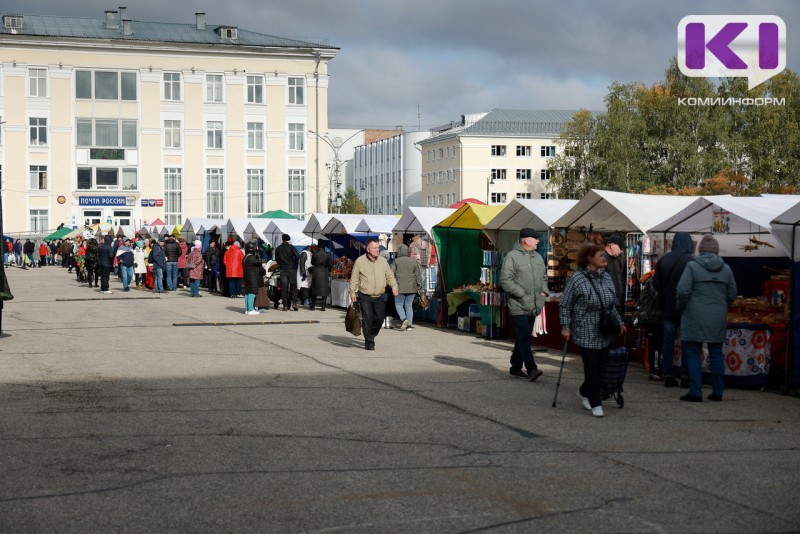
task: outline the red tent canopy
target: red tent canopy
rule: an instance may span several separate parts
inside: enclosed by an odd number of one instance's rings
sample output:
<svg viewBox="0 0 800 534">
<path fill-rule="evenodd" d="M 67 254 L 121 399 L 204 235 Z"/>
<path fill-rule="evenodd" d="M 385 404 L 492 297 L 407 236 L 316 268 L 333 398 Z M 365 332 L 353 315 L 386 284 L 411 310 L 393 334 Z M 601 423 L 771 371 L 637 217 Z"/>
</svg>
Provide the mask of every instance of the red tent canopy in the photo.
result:
<svg viewBox="0 0 800 534">
<path fill-rule="evenodd" d="M 166 224 L 159 218 L 158 218 L 149 224 L 151 225 L 149 226 L 156 226 L 154 225 L 163 226 Z"/>
<path fill-rule="evenodd" d="M 455 209 L 459 209 L 465 204 L 469 203 L 474 204 L 486 205 L 486 203 L 482 201 L 472 198 L 467 198 L 459 201 L 449 206 L 449 208 Z"/>
</svg>

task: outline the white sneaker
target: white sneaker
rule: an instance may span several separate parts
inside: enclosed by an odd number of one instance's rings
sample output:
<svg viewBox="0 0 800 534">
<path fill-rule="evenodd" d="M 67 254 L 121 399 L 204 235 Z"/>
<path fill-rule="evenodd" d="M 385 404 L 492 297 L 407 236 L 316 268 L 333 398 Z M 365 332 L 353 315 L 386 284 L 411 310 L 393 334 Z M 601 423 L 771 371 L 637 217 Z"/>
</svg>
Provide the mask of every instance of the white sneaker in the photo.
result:
<svg viewBox="0 0 800 534">
<path fill-rule="evenodd" d="M 592 415 L 592 416 L 597 417 L 602 417 L 604 416 L 604 412 L 602 406 L 598 406 L 591 409 Z"/>
<path fill-rule="evenodd" d="M 404 320 L 400 328 L 400 331 L 405 331 L 408 327 L 408 320 Z"/>
<path fill-rule="evenodd" d="M 576 393 L 577 397 L 581 400 L 583 407 L 587 410 L 592 410 L 590 403 L 588 398 L 581 395 L 579 389 Z"/>
<path fill-rule="evenodd" d="M 113 292 L 109 290 L 110 291 L 101 291 L 101 293 L 106 294 L 113 294 Z"/>
</svg>

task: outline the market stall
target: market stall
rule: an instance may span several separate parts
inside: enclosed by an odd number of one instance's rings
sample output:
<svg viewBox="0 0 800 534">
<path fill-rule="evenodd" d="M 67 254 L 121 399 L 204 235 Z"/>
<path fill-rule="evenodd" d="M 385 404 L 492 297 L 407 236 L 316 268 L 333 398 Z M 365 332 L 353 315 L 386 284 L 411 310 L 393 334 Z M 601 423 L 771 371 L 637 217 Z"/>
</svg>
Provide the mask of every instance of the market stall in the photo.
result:
<svg viewBox="0 0 800 534">
<path fill-rule="evenodd" d="M 298 220 L 288 219 L 271 219 L 268 223 L 262 234 L 264 240 L 274 249 L 282 243 L 282 234 L 290 235 L 292 244 L 302 248 L 313 243 L 312 238 L 302 232 L 307 222 Z"/>
<path fill-rule="evenodd" d="M 787 337 L 787 354 L 786 371 L 783 386 L 783 391 L 797 393 L 800 388 L 800 286 L 798 282 L 798 275 L 800 275 L 800 233 L 797 228 L 800 223 L 800 198 L 796 198 L 797 202 L 772 220 L 770 224 L 774 235 L 783 245 L 789 253 L 789 257 L 791 261 L 788 316 L 787 323 L 790 327 Z"/>
<path fill-rule="evenodd" d="M 188 242 L 194 241 L 200 235 L 204 232 L 202 229 L 203 225 L 210 226 L 217 223 L 211 219 L 203 218 L 186 218 L 181 229 L 181 236 Z"/>
<path fill-rule="evenodd" d="M 318 238 L 322 236 L 322 228 L 333 218 L 333 214 L 325 213 L 312 213 L 303 228 L 302 232 L 306 235 L 312 238 Z"/>
<path fill-rule="evenodd" d="M 432 228 L 439 256 L 440 273 L 437 287 L 440 303 L 439 326 L 447 326 L 451 323 L 447 318 L 452 316 L 463 330 L 476 332 L 487 337 L 496 337 L 502 334 L 505 322 L 501 309 L 505 304 L 504 295 L 496 286 L 499 279 L 499 270 L 502 259 L 500 255 L 496 254 L 491 243 L 481 229 L 502 210 L 504 206 L 490 206 L 467 203 Z M 458 322 L 457 310 L 470 302 L 477 305 L 466 319 Z"/>
<path fill-rule="evenodd" d="M 378 234 L 367 232 L 357 232 L 357 226 L 362 223 L 365 215 L 361 214 L 334 214 L 320 232 L 336 246 L 336 252 L 332 271 L 331 290 L 331 305 L 341 307 L 348 307 L 351 301 L 349 294 L 349 281 L 353 263 L 363 251 L 366 240 L 371 237 L 377 238 Z"/>
</svg>

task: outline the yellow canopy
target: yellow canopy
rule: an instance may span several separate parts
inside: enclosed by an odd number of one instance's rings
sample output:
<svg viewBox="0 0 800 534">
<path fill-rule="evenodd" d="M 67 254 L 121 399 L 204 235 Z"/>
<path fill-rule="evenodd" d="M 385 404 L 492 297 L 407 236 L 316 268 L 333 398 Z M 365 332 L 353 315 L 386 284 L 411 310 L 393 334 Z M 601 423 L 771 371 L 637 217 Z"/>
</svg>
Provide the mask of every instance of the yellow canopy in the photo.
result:
<svg viewBox="0 0 800 534">
<path fill-rule="evenodd" d="M 173 230 L 171 235 L 176 238 L 179 238 L 181 235 L 181 231 L 183 227 L 183 224 L 176 224 Z"/>
<path fill-rule="evenodd" d="M 435 226 L 439 227 L 443 227 L 469 229 L 475 229 L 480 230 L 490 221 L 501 212 L 505 205 L 489 205 L 471 204 L 467 203 Z"/>
</svg>

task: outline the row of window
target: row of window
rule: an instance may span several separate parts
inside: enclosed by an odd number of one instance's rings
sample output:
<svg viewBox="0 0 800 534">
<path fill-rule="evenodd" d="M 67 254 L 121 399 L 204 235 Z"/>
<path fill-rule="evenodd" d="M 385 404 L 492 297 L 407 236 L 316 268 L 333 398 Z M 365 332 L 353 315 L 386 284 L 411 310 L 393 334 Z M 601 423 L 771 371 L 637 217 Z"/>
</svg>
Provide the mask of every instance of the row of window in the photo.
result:
<svg viewBox="0 0 800 534">
<path fill-rule="evenodd" d="M 426 197 L 427 207 L 447 207 L 459 200 L 454 192 L 453 194 L 448 193 L 429 196 Z M 501 193 L 491 193 L 490 198 L 490 204 L 505 204 L 507 201 L 507 193 Z M 532 197 L 532 193 L 516 193 L 514 197 L 518 200 L 530 200 Z M 540 193 L 540 199 L 551 199 L 556 198 L 555 193 Z"/>
<path fill-rule="evenodd" d="M 76 99 L 137 101 L 137 83 L 136 72 L 97 70 L 75 70 Z M 28 96 L 33 97 L 48 97 L 47 68 L 28 68 L 29 87 Z M 163 101 L 182 101 L 182 72 L 164 72 L 163 77 Z M 205 74 L 205 102 L 225 102 L 224 74 Z M 246 75 L 246 103 L 261 104 L 265 103 L 264 75 Z M 288 77 L 288 103 L 294 105 L 305 105 L 305 79 L 301 77 Z"/>
<path fill-rule="evenodd" d="M 425 182 L 427 186 L 434 183 L 441 183 L 456 180 L 457 170 L 452 170 L 434 172 L 425 174 Z M 533 169 L 516 169 L 516 180 L 532 180 Z M 490 175 L 491 180 L 507 180 L 507 169 L 492 169 Z M 542 181 L 547 181 L 551 179 L 553 175 L 553 171 L 542 168 L 539 172 L 539 176 Z"/>
<path fill-rule="evenodd" d="M 516 145 L 516 156 L 521 157 L 531 157 L 532 153 L 532 145 Z M 491 156 L 507 156 L 507 145 L 491 145 Z M 556 154 L 556 146 L 540 146 L 540 157 L 554 157 Z"/>
<path fill-rule="evenodd" d="M 455 159 L 456 157 L 458 145 L 457 145 L 436 149 L 432 149 L 427 151 L 427 161 L 433 161 L 447 159 Z"/>
</svg>

